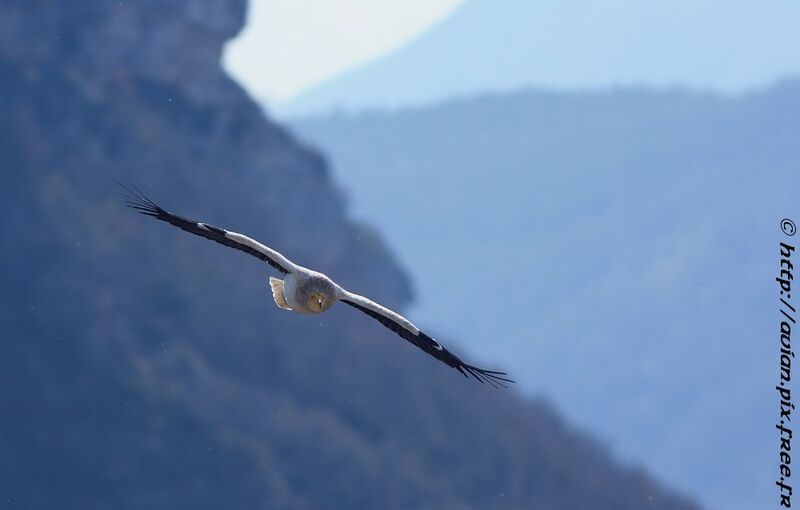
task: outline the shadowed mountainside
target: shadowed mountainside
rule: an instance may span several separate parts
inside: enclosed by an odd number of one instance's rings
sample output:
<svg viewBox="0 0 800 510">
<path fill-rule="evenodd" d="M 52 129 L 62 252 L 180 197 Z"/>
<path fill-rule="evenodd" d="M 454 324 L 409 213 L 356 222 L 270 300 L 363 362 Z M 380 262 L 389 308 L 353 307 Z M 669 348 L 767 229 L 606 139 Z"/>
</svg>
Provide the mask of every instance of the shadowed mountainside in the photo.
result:
<svg viewBox="0 0 800 510">
<path fill-rule="evenodd" d="M 695 509 L 695 504 L 660 487 L 639 469 L 619 466 L 595 441 L 569 427 L 545 401 L 524 401 L 512 391 L 493 391 L 463 377 L 414 349 L 369 318 L 340 306 L 317 318 L 290 314 L 275 308 L 267 284 L 269 268 L 256 260 L 132 213 L 114 199 L 117 181 L 137 183 L 168 209 L 255 236 L 303 264 L 326 272 L 348 287 L 402 309 L 411 300 L 407 279 L 374 231 L 351 221 L 319 155 L 297 144 L 284 129 L 263 118 L 259 110 L 218 68 L 221 44 L 242 26 L 245 4 L 239 0 L 110 2 L 6 1 L 0 27 L 0 137 L 5 190 L 1 210 L 3 282 L 0 286 L 0 498 L 19 508 L 384 508 Z"/>
</svg>

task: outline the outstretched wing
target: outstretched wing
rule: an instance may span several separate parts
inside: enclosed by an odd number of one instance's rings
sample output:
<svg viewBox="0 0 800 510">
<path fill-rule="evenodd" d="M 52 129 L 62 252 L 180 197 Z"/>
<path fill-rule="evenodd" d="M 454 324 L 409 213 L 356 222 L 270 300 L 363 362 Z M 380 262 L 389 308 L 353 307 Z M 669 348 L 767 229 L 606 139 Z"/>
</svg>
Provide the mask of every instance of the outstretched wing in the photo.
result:
<svg viewBox="0 0 800 510">
<path fill-rule="evenodd" d="M 168 212 L 153 202 L 135 187 L 131 188 L 121 185 L 125 191 L 124 201 L 127 206 L 143 214 L 168 223 L 191 233 L 250 254 L 268 263 L 283 274 L 294 272 L 296 266 L 284 256 L 278 252 L 244 235 L 229 231 L 204 223 L 188 219 Z"/>
<path fill-rule="evenodd" d="M 495 387 L 506 387 L 505 383 L 513 383 L 514 381 L 505 377 L 507 373 L 486 370 L 467 364 L 432 338 L 421 331 L 403 316 L 389 309 L 384 307 L 365 297 L 345 291 L 340 300 L 374 318 L 403 338 L 437 359 L 456 369 L 466 377 L 471 376 L 481 382 L 486 382 Z"/>
</svg>

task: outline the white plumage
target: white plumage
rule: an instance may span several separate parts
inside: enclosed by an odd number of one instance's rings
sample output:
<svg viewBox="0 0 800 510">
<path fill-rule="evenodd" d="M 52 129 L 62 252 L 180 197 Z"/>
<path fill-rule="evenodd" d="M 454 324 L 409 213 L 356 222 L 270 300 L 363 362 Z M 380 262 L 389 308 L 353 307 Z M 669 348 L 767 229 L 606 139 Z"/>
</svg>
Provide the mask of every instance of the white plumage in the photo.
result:
<svg viewBox="0 0 800 510">
<path fill-rule="evenodd" d="M 282 309 L 305 314 L 322 313 L 339 301 L 359 310 L 377 320 L 403 338 L 434 357 L 454 368 L 464 375 L 495 386 L 502 386 L 513 381 L 505 377 L 505 372 L 490 371 L 467 364 L 422 331 L 402 315 L 375 302 L 366 297 L 347 291 L 325 275 L 296 264 L 277 251 L 262 244 L 247 236 L 219 228 L 206 223 L 194 221 L 168 212 L 157 205 L 135 188 L 130 189 L 123 186 L 126 192 L 126 204 L 141 213 L 171 224 L 191 233 L 250 254 L 266 262 L 283 274 L 283 280 L 270 276 L 269 283 L 276 305 Z"/>
</svg>

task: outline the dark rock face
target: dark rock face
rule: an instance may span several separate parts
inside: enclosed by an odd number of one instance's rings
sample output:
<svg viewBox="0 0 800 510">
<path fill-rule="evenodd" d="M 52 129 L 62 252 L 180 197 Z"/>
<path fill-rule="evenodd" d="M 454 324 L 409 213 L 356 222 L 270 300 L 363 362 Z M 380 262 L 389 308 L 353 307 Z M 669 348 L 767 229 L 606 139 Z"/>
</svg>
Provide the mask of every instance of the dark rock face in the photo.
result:
<svg viewBox="0 0 800 510">
<path fill-rule="evenodd" d="M 299 262 L 326 272 L 343 284 L 399 308 L 411 298 L 407 280 L 373 231 L 349 221 L 320 156 L 296 143 L 282 128 L 264 119 L 256 106 L 218 69 L 220 47 L 242 24 L 245 2 L 212 0 L 183 2 L 7 1 L 0 19 L 0 147 L 5 197 L 0 206 L 2 281 L 0 291 L 0 502 L 22 508 L 413 508 L 695 508 L 693 504 L 664 491 L 639 471 L 617 467 L 595 443 L 569 429 L 544 402 L 524 403 L 508 392 L 491 391 L 469 382 L 400 341 L 374 321 L 339 308 L 312 319 L 282 312 L 271 303 L 265 264 L 133 214 L 114 199 L 117 181 L 136 183 L 169 209 L 260 238 Z"/>
<path fill-rule="evenodd" d="M 246 4 L 238 0 L 205 0 L 185 2 L 166 2 L 154 0 L 120 1 L 89 0 L 82 2 L 36 0 L 32 2 L 12 0 L 4 12 L 1 50 L 6 58 L 25 63 L 59 67 L 72 78 L 83 85 L 88 95 L 114 92 L 115 80 L 130 74 L 178 86 L 195 101 L 210 101 L 224 97 L 233 98 L 237 93 L 228 86 L 218 68 L 223 43 L 237 33 L 243 24 Z M 29 15 L 34 8 L 38 13 L 34 16 Z"/>
</svg>

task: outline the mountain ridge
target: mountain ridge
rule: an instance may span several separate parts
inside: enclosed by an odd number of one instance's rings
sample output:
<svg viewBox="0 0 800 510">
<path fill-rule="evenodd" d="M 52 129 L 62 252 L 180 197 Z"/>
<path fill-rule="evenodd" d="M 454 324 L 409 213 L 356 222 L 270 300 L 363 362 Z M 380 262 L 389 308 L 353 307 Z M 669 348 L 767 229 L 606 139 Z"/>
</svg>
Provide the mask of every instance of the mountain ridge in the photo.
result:
<svg viewBox="0 0 800 510">
<path fill-rule="evenodd" d="M 656 6 L 624 0 L 610 3 L 543 2 L 467 0 L 452 14 L 401 48 L 367 63 L 345 71 L 287 101 L 266 106 L 284 119 L 329 113 L 338 110 L 355 111 L 428 105 L 455 96 L 467 96 L 486 91 L 509 92 L 525 86 L 576 91 L 621 86 L 660 88 L 680 86 L 734 94 L 765 86 L 784 75 L 800 73 L 787 42 L 797 38 L 793 27 L 800 18 L 800 8 L 786 1 L 763 9 L 748 1 L 696 5 L 688 2 Z"/>
</svg>

